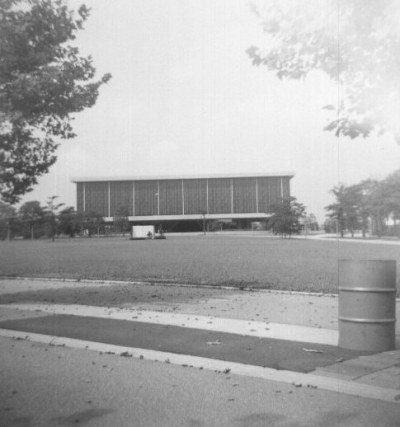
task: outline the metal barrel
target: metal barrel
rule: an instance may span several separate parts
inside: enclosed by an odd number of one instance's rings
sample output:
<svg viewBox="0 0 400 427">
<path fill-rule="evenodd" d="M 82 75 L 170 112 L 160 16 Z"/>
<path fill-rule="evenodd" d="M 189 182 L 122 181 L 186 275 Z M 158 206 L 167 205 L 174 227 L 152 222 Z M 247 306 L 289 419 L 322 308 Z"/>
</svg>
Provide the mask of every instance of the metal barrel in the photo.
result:
<svg viewBox="0 0 400 427">
<path fill-rule="evenodd" d="M 396 278 L 396 260 L 339 260 L 339 347 L 347 349 L 366 351 L 387 351 L 395 348 Z"/>
</svg>

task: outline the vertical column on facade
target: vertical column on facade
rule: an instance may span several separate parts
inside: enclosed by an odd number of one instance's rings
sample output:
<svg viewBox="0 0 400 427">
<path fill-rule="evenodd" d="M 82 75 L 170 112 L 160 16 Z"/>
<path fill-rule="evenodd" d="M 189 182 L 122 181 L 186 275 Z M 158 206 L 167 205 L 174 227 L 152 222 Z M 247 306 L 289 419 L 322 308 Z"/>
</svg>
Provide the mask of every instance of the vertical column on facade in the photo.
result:
<svg viewBox="0 0 400 427">
<path fill-rule="evenodd" d="M 108 217 L 111 217 L 111 213 L 110 198 L 111 200 L 110 193 L 110 182 L 108 182 Z"/>
<path fill-rule="evenodd" d="M 234 200 L 233 183 L 233 179 L 231 179 L 230 181 L 231 199 L 231 213 L 234 213 Z"/>
<path fill-rule="evenodd" d="M 209 181 L 210 180 L 206 179 L 206 206 L 207 214 L 209 214 Z"/>
<path fill-rule="evenodd" d="M 135 216 L 135 181 L 132 181 L 132 215 Z"/>
<path fill-rule="evenodd" d="M 86 212 L 86 187 L 84 182 L 83 185 L 83 212 Z"/>
<path fill-rule="evenodd" d="M 181 183 L 181 188 L 182 204 L 182 213 L 184 216 L 185 212 L 185 208 L 184 193 L 184 181 L 182 178 Z"/>
<path fill-rule="evenodd" d="M 160 188 L 159 181 L 157 181 L 157 214 L 159 217 L 160 213 Z"/>
<path fill-rule="evenodd" d="M 284 199 L 283 186 L 283 177 L 280 177 L 281 191 L 281 198 Z"/>
<path fill-rule="evenodd" d="M 259 204 L 258 187 L 258 178 L 256 178 L 255 181 L 255 187 L 256 203 L 256 213 L 260 212 L 259 211 Z"/>
</svg>

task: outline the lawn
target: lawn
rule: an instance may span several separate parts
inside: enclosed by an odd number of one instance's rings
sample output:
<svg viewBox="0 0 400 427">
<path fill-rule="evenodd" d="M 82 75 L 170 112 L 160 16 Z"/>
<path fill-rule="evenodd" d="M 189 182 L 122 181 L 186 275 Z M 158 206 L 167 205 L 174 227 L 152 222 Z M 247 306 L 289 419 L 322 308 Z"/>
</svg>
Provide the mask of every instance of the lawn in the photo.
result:
<svg viewBox="0 0 400 427">
<path fill-rule="evenodd" d="M 22 241 L 0 242 L 0 275 L 62 278 L 128 280 L 218 285 L 301 291 L 328 292 L 336 293 L 338 284 L 337 271 L 339 258 L 368 259 L 395 259 L 400 263 L 400 246 L 366 244 L 358 243 L 339 243 L 335 241 L 317 241 L 309 239 L 283 239 L 254 236 L 199 235 L 197 236 L 168 236 L 167 240 L 132 241 L 120 238 L 62 239 L 53 242 L 44 240 L 40 241 Z M 397 285 L 400 290 L 400 281 L 398 277 Z"/>
</svg>

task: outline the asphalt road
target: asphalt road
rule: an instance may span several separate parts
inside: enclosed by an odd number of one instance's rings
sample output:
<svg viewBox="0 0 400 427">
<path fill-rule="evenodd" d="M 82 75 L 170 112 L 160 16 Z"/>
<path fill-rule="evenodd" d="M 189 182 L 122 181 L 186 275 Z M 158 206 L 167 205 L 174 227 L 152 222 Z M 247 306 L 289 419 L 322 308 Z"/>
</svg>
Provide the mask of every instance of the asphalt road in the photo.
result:
<svg viewBox="0 0 400 427">
<path fill-rule="evenodd" d="M 253 365 L 300 372 L 309 372 L 319 367 L 331 365 L 340 360 L 345 360 L 373 353 L 346 350 L 333 346 L 284 340 L 263 338 L 174 326 L 151 324 L 141 322 L 66 315 L 52 315 L 47 316 L 0 322 L 0 328 L 92 341 L 130 347 L 149 349 L 160 351 L 204 357 Z"/>
<path fill-rule="evenodd" d="M 400 406 L 396 404 L 366 399 L 310 388 L 203 370 L 163 363 L 98 353 L 93 351 L 51 346 L 27 341 L 0 337 L 0 425 L 13 427 L 86 425 L 84 426 L 129 426 L 198 427 L 202 426 L 235 427 L 276 426 L 283 427 L 388 426 L 400 426 Z"/>
</svg>

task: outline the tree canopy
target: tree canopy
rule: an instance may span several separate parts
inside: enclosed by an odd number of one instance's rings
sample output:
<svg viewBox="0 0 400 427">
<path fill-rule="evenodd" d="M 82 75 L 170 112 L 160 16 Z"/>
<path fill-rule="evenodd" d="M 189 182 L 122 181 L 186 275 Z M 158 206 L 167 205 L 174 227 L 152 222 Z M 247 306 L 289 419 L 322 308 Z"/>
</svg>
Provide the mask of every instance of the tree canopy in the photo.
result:
<svg viewBox="0 0 400 427">
<path fill-rule="evenodd" d="M 381 236 L 385 231 L 389 218 L 393 222 L 396 234 L 398 234 L 397 226 L 397 222 L 400 218 L 400 170 L 392 173 L 383 180 L 377 180 L 369 179 L 350 186 L 346 186 L 342 184 L 333 188 L 331 192 L 335 197 L 335 201 L 324 209 L 328 210 L 328 215 L 337 225 L 337 230 L 343 236 L 346 229 L 354 236 L 354 231 L 361 229 L 364 237 L 370 223 L 371 233 Z"/>
<path fill-rule="evenodd" d="M 0 240 L 5 238 L 10 241 L 11 235 L 11 229 L 13 224 L 17 216 L 17 212 L 15 208 L 0 201 Z"/>
<path fill-rule="evenodd" d="M 75 136 L 72 126 L 73 114 L 93 106 L 98 96 L 100 86 L 107 82 L 111 76 L 106 74 L 96 81 L 92 58 L 80 56 L 78 48 L 70 45 L 88 17 L 89 11 L 84 4 L 76 11 L 69 10 L 63 0 L 0 0 L 0 197 L 5 202 L 14 204 L 37 183 L 37 177 L 47 172 L 56 159 L 56 150 L 59 138 L 67 139 Z"/>
<path fill-rule="evenodd" d="M 338 84 L 338 104 L 323 106 L 330 114 L 330 121 L 324 130 L 333 131 L 337 136 L 368 137 L 373 131 L 378 134 L 391 133 L 400 144 L 400 83 L 398 76 L 400 69 L 400 31 L 398 23 L 400 19 L 400 6 L 397 0 L 268 0 L 264 10 L 254 5 L 253 9 L 266 35 L 265 46 L 251 46 L 247 52 L 254 65 L 265 66 L 280 79 L 305 79 L 312 71 L 320 71 Z"/>
<path fill-rule="evenodd" d="M 15 237 L 22 237 L 26 239 L 49 238 L 53 240 L 61 235 L 67 235 L 71 237 L 80 234 L 89 237 L 93 234 L 120 232 L 118 224 L 105 229 L 101 214 L 94 212 L 83 214 L 78 213 L 73 207 L 65 207 L 63 203 L 57 203 L 58 196 L 49 197 L 45 206 L 42 206 L 39 201 L 28 201 L 22 204 L 18 210 L 13 206 L 4 203 L 0 201 L 0 240 L 9 240 Z"/>
<path fill-rule="evenodd" d="M 362 187 L 357 185 L 349 186 L 347 187 L 342 184 L 332 188 L 331 193 L 335 196 L 336 201 L 325 208 L 329 213 L 328 216 L 337 222 L 339 231 L 342 238 L 344 235 L 344 230 L 348 229 L 354 237 L 354 230 L 361 229 L 361 213 L 360 215 L 362 204 Z"/>
<path fill-rule="evenodd" d="M 45 210 L 38 201 L 30 201 L 23 204 L 19 209 L 19 217 L 23 225 L 23 229 L 22 233 L 26 238 L 28 234 L 32 240 L 43 232 L 41 229 L 44 226 L 46 218 L 46 214 Z"/>
<path fill-rule="evenodd" d="M 72 237 L 80 231 L 80 220 L 79 216 L 73 207 L 66 207 L 59 212 L 57 217 L 58 221 L 58 226 L 57 231 L 66 235 Z"/>
<path fill-rule="evenodd" d="M 50 225 L 51 236 L 53 241 L 55 240 L 55 236 L 57 232 L 57 215 L 59 210 L 63 205 L 64 207 L 64 203 L 56 203 L 56 198 L 57 200 L 58 196 L 52 196 L 48 198 L 46 209 Z"/>
<path fill-rule="evenodd" d="M 273 230 L 274 234 L 279 234 L 283 237 L 290 236 L 293 234 L 298 234 L 301 229 L 300 219 L 306 216 L 305 210 L 306 210 L 305 206 L 294 197 L 290 197 L 286 199 L 281 199 L 271 206 L 272 216 L 268 219 L 267 226 Z"/>
</svg>

